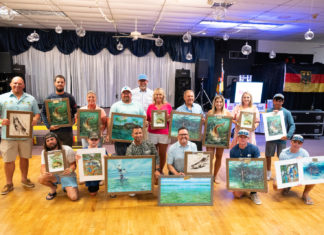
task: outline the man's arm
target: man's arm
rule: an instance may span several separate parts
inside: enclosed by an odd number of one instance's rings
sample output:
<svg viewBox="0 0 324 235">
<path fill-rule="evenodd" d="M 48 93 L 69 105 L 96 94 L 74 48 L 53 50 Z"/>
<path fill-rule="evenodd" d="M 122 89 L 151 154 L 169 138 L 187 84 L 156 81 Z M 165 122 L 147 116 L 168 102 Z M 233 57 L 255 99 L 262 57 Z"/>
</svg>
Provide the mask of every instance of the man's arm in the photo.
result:
<svg viewBox="0 0 324 235">
<path fill-rule="evenodd" d="M 44 101 L 41 112 L 41 117 L 44 124 L 47 128 L 48 129 L 50 129 L 50 125 L 49 125 L 46 112 L 45 101 Z"/>
<path fill-rule="evenodd" d="M 168 164 L 167 163 L 168 170 L 174 174 L 175 175 L 184 175 L 181 171 L 180 173 L 176 171 L 176 169 L 172 166 L 174 165 Z"/>
<path fill-rule="evenodd" d="M 291 136 L 292 138 L 294 131 L 295 133 L 295 125 L 294 120 L 292 116 L 290 111 L 288 111 L 287 116 L 287 121 L 288 125 L 287 128 L 287 138 L 290 139 L 291 139 Z"/>
<path fill-rule="evenodd" d="M 70 103 L 71 113 L 72 119 L 73 119 L 77 111 L 77 105 L 75 99 L 71 94 L 70 97 Z"/>
</svg>

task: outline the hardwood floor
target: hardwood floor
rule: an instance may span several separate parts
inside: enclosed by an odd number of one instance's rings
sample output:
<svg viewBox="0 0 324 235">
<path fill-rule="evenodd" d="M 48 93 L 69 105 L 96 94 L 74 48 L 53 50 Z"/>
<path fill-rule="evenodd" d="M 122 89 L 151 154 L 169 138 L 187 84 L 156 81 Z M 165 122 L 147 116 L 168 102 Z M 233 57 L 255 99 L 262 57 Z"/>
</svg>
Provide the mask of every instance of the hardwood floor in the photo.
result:
<svg viewBox="0 0 324 235">
<path fill-rule="evenodd" d="M 59 187 L 57 198 L 51 201 L 44 200 L 49 189 L 37 183 L 35 189 L 25 189 L 20 183 L 20 174 L 17 159 L 14 179 L 14 191 L 4 196 L 0 195 L 0 234 L 81 234 L 224 234 L 324 234 L 324 199 L 323 194 L 324 184 L 316 185 L 310 195 L 316 203 L 312 206 L 305 205 L 301 199 L 303 186 L 293 188 L 289 195 L 285 197 L 272 189 L 272 182 L 269 182 L 269 192 L 260 194 L 263 205 L 256 205 L 247 197 L 238 200 L 233 198 L 232 194 L 226 190 L 225 175 L 225 158 L 229 155 L 225 152 L 220 175 L 222 183 L 214 186 L 214 206 L 157 207 L 157 186 L 153 195 L 139 195 L 134 197 L 122 196 L 115 198 L 107 198 L 104 194 L 104 187 L 101 187 L 98 196 L 90 197 L 84 185 L 79 186 L 81 199 L 71 203 Z M 33 182 L 37 182 L 40 168 L 40 156 L 34 156 L 30 161 L 30 170 L 29 177 Z M 3 166 L 4 161 L 0 160 L 0 188 L 5 184 Z"/>
</svg>

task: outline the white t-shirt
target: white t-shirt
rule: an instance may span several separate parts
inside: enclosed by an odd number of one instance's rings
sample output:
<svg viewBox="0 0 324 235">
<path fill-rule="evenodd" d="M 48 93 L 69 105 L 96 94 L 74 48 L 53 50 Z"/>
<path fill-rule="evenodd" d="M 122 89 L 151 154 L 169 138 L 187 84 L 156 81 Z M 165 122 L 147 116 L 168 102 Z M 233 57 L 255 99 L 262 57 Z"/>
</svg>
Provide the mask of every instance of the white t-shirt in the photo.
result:
<svg viewBox="0 0 324 235">
<path fill-rule="evenodd" d="M 138 103 L 141 104 L 145 112 L 146 112 L 149 105 L 153 103 L 153 91 L 147 87 L 145 92 L 141 91 L 139 87 L 138 87 L 132 90 L 132 99 L 133 101 Z"/>
</svg>

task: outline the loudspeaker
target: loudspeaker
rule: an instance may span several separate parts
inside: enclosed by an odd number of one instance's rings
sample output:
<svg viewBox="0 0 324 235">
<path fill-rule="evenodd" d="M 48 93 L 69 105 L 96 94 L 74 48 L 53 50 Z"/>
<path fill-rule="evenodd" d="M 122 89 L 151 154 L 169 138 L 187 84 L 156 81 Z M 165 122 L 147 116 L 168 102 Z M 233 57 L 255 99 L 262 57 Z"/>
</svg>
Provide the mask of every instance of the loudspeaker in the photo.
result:
<svg viewBox="0 0 324 235">
<path fill-rule="evenodd" d="M 9 52 L 0 52 L 0 73 L 11 73 L 12 71 L 12 65 L 13 63 L 12 58 Z"/>
<path fill-rule="evenodd" d="M 198 60 L 195 65 L 195 77 L 199 79 L 204 78 L 204 79 L 208 78 L 208 60 L 204 60 L 200 59 L 202 60 Z"/>
<path fill-rule="evenodd" d="M 180 106 L 184 103 L 183 96 L 184 91 L 187 90 L 191 89 L 191 79 L 189 75 L 190 75 L 190 70 L 186 70 L 182 69 L 183 70 L 176 70 L 175 85 L 175 100 L 174 104 L 175 108 L 179 107 Z M 184 76 L 185 74 L 186 76 L 186 77 Z"/>
</svg>

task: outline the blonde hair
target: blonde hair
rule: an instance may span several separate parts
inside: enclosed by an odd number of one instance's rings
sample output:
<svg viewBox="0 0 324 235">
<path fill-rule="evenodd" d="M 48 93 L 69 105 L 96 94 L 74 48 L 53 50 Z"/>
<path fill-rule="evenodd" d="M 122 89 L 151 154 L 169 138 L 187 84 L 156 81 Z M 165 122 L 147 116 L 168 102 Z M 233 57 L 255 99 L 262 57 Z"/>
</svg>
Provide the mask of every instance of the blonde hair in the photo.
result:
<svg viewBox="0 0 324 235">
<path fill-rule="evenodd" d="M 216 102 L 217 99 L 221 99 L 223 103 L 223 105 L 221 109 L 222 114 L 224 112 L 225 100 L 223 96 L 221 95 L 216 95 L 213 100 L 212 107 L 212 114 L 215 114 L 216 112 L 217 111 L 215 106 Z"/>
<path fill-rule="evenodd" d="M 243 93 L 241 99 L 241 104 L 243 107 L 243 96 L 245 95 L 249 95 L 251 99 L 250 98 L 250 103 L 247 105 L 250 107 L 252 107 L 253 103 L 253 98 L 251 93 L 250 95 L 250 93 L 246 91 L 246 92 Z"/>
<path fill-rule="evenodd" d="M 89 94 L 95 94 L 93 95 L 97 96 L 95 92 L 93 90 L 89 90 L 87 93 L 87 97 Z"/>
<path fill-rule="evenodd" d="M 164 88 L 156 88 L 153 93 L 153 95 L 152 99 L 154 104 L 156 103 L 155 99 L 155 95 L 158 93 L 161 93 L 163 97 L 162 101 L 162 105 L 163 104 L 167 103 L 164 90 L 162 89 Z"/>
</svg>

